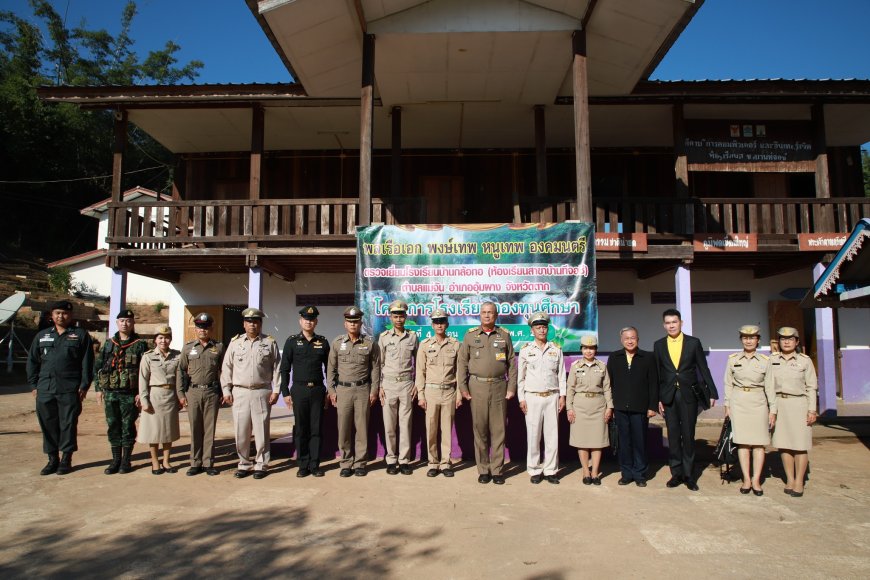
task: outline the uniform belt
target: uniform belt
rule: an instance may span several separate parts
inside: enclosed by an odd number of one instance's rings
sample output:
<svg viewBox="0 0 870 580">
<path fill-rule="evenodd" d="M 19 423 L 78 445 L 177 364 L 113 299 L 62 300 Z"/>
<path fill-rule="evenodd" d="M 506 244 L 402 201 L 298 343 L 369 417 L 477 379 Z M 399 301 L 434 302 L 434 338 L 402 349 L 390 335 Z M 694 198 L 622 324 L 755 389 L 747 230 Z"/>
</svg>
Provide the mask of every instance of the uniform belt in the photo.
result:
<svg viewBox="0 0 870 580">
<path fill-rule="evenodd" d="M 541 397 L 549 397 L 549 396 L 558 394 L 558 391 L 543 391 L 539 392 L 531 391 L 526 391 L 525 394 L 528 395 L 533 395 Z"/>
<path fill-rule="evenodd" d="M 382 379 L 390 380 L 398 382 L 401 381 L 406 381 L 411 379 L 411 373 L 401 373 L 401 374 L 390 376 L 386 375 L 382 375 Z"/>
<path fill-rule="evenodd" d="M 213 388 L 211 383 L 207 383 L 209 384 L 191 384 L 190 387 L 200 389 L 208 389 Z M 215 387 L 216 390 L 220 387 Z"/>
<path fill-rule="evenodd" d="M 310 388 L 319 386 L 323 386 L 323 382 L 313 381 L 295 381 L 294 379 L 293 384 L 298 385 Z"/>
<path fill-rule="evenodd" d="M 803 394 L 790 394 L 779 392 L 775 394 L 779 397 L 786 398 L 791 398 L 804 397 L 807 395 Z"/>
<path fill-rule="evenodd" d="M 582 392 L 577 394 L 583 394 L 586 398 L 590 398 L 598 396 L 603 396 L 603 393 L 593 392 Z"/>
<path fill-rule="evenodd" d="M 505 381 L 503 377 L 482 377 L 474 375 L 470 376 L 480 382 L 488 383 L 503 382 Z"/>
<path fill-rule="evenodd" d="M 750 392 L 754 390 L 759 390 L 763 388 L 761 387 L 736 387 L 736 388 L 745 392 Z"/>
<path fill-rule="evenodd" d="M 366 385 L 370 385 L 370 381 L 367 379 L 357 381 L 349 382 L 340 381 L 336 381 L 336 385 L 344 387 L 354 387 Z"/>
<path fill-rule="evenodd" d="M 175 385 L 165 384 L 159 384 L 157 385 L 148 385 L 152 388 L 161 388 L 169 390 L 170 389 L 175 389 Z"/>
<path fill-rule="evenodd" d="M 269 385 L 255 385 L 251 386 L 234 384 L 233 387 L 236 388 L 241 388 L 251 390 L 269 389 Z"/>
<path fill-rule="evenodd" d="M 447 389 L 454 388 L 456 383 L 452 382 L 444 384 L 434 383 L 425 383 L 425 388 L 443 389 Z"/>
</svg>

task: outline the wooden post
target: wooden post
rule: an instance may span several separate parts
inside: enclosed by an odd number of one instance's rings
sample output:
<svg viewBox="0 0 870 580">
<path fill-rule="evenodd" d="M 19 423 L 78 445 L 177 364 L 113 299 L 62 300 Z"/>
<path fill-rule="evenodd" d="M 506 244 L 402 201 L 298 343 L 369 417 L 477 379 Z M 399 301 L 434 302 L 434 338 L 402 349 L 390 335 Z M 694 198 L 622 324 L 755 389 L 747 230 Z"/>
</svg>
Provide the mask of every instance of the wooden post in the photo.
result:
<svg viewBox="0 0 870 580">
<path fill-rule="evenodd" d="M 261 196 L 261 184 L 262 158 L 264 147 L 264 108 L 260 105 L 255 105 L 252 109 L 252 119 L 250 165 L 249 200 L 259 200 Z M 256 236 L 263 234 L 263 224 L 262 207 L 258 206 L 252 209 L 253 227 L 252 233 Z M 249 244 L 249 247 L 256 247 L 256 244 Z"/>
<path fill-rule="evenodd" d="M 813 150 L 815 158 L 815 185 L 817 198 L 830 198 L 831 194 L 827 151 L 824 108 L 823 104 L 817 103 L 811 106 L 811 115 L 813 127 Z M 815 232 L 834 232 L 833 215 L 830 206 L 821 206 L 819 213 L 821 224 L 815 224 Z"/>
<path fill-rule="evenodd" d="M 113 170 L 112 175 L 112 193 L 111 198 L 113 203 L 122 202 L 123 161 L 126 147 L 127 135 L 128 115 L 127 111 L 122 109 L 114 112 Z M 125 235 L 124 230 L 126 219 L 118 219 L 127 213 L 114 210 L 109 213 L 111 221 L 110 230 L 116 236 L 120 237 Z"/>
<path fill-rule="evenodd" d="M 541 197 L 546 196 L 548 192 L 547 171 L 546 135 L 545 122 L 545 109 L 544 105 L 535 105 L 534 109 L 535 117 L 535 135 L 536 157 L 536 194 Z"/>
<path fill-rule="evenodd" d="M 511 182 L 513 213 L 513 223 L 522 223 L 521 209 L 519 202 L 519 163 L 518 161 L 519 153 L 515 151 L 512 155 L 512 177 Z"/>
<path fill-rule="evenodd" d="M 583 222 L 593 222 L 593 211 L 591 185 L 591 174 L 587 74 L 586 49 L 586 39 L 584 30 L 576 30 L 572 36 L 573 60 L 573 95 L 575 139 L 576 190 L 576 214 L 573 218 Z"/>
<path fill-rule="evenodd" d="M 391 109 L 392 121 L 391 168 L 391 196 L 394 198 L 401 196 L 401 182 L 402 162 L 401 155 L 402 147 L 401 143 L 402 137 L 401 107 L 395 106 Z"/>
<path fill-rule="evenodd" d="M 374 42 L 375 36 L 370 34 L 364 34 L 363 41 L 362 84 L 361 93 L 360 158 L 360 172 L 358 225 L 363 226 L 369 225 L 371 221 L 371 180 L 373 117 L 374 52 L 375 48 Z"/>
<path fill-rule="evenodd" d="M 672 115 L 673 119 L 673 135 L 675 162 L 676 196 L 683 198 L 688 197 L 689 193 L 688 183 L 689 177 L 685 141 L 685 128 L 683 103 L 677 103 L 673 105 Z"/>
</svg>

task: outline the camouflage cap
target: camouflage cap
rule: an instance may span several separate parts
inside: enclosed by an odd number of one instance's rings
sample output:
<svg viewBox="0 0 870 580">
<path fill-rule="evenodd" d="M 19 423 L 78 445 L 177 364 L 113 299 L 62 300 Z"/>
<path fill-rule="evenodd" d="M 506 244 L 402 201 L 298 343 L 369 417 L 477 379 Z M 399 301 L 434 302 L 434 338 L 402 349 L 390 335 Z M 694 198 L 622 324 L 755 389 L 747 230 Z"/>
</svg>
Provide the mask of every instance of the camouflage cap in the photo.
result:
<svg viewBox="0 0 870 580">
<path fill-rule="evenodd" d="M 598 340 L 596 336 L 592 335 L 585 335 L 581 337 L 580 342 L 581 346 L 597 348 L 598 346 Z"/>
<path fill-rule="evenodd" d="M 135 319 L 134 314 L 132 310 L 130 309 L 123 309 L 117 314 L 116 319 L 120 319 L 124 318 Z"/>
<path fill-rule="evenodd" d="M 443 309 L 440 308 L 435 310 L 431 313 L 430 318 L 432 322 L 447 322 L 448 318 L 447 312 Z"/>
<path fill-rule="evenodd" d="M 194 318 L 194 323 L 197 328 L 207 328 L 211 327 L 214 321 L 213 317 L 209 314 L 204 312 L 199 312 Z"/>
<path fill-rule="evenodd" d="M 260 310 L 256 308 L 248 308 L 243 310 L 241 314 L 243 319 L 260 319 L 264 318 L 264 313 Z"/>
<path fill-rule="evenodd" d="M 300 315 L 303 319 L 311 321 L 312 320 L 317 320 L 319 315 L 319 311 L 316 306 L 307 306 L 302 308 L 299 312 Z"/>
<path fill-rule="evenodd" d="M 162 325 L 158 326 L 155 332 L 155 336 L 159 335 L 170 336 L 172 335 L 172 331 L 170 327 L 170 326 L 163 324 L 165 325 Z"/>
<path fill-rule="evenodd" d="M 760 327 L 756 325 L 742 325 L 739 330 L 739 334 L 742 336 L 756 336 L 760 337 Z"/>
<path fill-rule="evenodd" d="M 531 315 L 528 321 L 529 326 L 542 325 L 549 325 L 550 321 L 550 318 L 548 314 L 544 312 L 536 312 Z"/>
<path fill-rule="evenodd" d="M 59 310 L 68 311 L 72 311 L 73 307 L 71 302 L 67 300 L 62 300 L 60 301 L 56 301 L 51 304 L 49 309 L 50 311 Z"/>
<path fill-rule="evenodd" d="M 799 339 L 799 333 L 797 329 L 793 327 L 782 327 L 778 329 L 777 334 L 780 338 L 792 338 Z"/>
<path fill-rule="evenodd" d="M 345 320 L 350 321 L 360 321 L 363 315 L 362 310 L 356 306 L 351 306 L 346 308 L 344 312 L 344 316 Z"/>
<path fill-rule="evenodd" d="M 408 307 L 406 302 L 397 299 L 390 303 L 389 308 L 390 313 L 406 313 Z"/>
</svg>

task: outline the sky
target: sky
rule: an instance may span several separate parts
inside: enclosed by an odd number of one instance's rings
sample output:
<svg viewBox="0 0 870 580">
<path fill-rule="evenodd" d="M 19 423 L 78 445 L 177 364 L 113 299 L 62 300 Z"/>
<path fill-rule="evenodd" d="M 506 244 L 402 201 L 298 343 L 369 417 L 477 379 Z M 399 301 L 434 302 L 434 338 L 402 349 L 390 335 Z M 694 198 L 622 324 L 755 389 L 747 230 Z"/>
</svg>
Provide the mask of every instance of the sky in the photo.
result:
<svg viewBox="0 0 870 580">
<path fill-rule="evenodd" d="M 707 0 L 651 78 L 666 80 L 784 78 L 794 79 L 845 78 L 870 79 L 870 0 Z M 141 56 L 171 40 L 182 46 L 179 58 L 182 63 L 195 59 L 206 63 L 196 83 L 288 82 L 292 79 L 243 0 L 137 0 L 138 14 L 133 23 L 132 35 Z M 117 33 L 124 0 L 51 0 L 57 11 L 65 17 L 70 28 L 85 20 L 89 28 L 105 28 L 111 33 Z M 27 0 L 0 0 L 0 8 L 28 18 L 33 17 Z"/>
</svg>

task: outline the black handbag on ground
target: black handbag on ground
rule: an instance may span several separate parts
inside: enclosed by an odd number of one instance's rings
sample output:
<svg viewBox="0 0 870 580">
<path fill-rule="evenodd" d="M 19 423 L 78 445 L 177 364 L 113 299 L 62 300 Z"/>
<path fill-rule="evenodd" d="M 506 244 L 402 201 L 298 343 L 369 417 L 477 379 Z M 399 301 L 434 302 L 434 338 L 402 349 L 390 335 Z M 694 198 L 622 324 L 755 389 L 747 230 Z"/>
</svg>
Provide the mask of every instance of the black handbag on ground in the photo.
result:
<svg viewBox="0 0 870 580">
<path fill-rule="evenodd" d="M 714 450 L 714 462 L 720 465 L 720 477 L 724 480 L 728 480 L 728 474 L 732 466 L 738 462 L 737 451 L 737 447 L 733 440 L 733 434 L 732 425 L 730 417 L 725 417 L 718 441 Z"/>
</svg>

